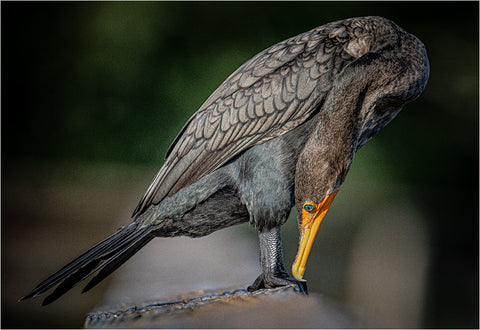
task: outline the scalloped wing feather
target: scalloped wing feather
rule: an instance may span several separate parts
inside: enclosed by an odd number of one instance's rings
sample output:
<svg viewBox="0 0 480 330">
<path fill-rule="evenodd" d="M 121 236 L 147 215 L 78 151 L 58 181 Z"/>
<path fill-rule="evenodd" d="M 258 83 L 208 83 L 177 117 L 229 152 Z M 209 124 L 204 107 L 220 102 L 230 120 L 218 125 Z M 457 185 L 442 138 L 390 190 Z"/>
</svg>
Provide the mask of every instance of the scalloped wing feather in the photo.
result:
<svg viewBox="0 0 480 330">
<path fill-rule="evenodd" d="M 246 149 L 282 135 L 300 125 L 310 117 L 330 89 L 334 80 L 345 66 L 370 50 L 373 39 L 362 26 L 361 18 L 330 23 L 306 32 L 269 47 L 246 62 L 228 77 L 211 95 L 200 108 L 187 122 L 175 139 L 166 154 L 166 161 L 152 182 L 132 215 L 139 215 L 152 204 L 158 204 L 165 196 L 169 196 L 203 176 L 217 169 Z"/>
</svg>

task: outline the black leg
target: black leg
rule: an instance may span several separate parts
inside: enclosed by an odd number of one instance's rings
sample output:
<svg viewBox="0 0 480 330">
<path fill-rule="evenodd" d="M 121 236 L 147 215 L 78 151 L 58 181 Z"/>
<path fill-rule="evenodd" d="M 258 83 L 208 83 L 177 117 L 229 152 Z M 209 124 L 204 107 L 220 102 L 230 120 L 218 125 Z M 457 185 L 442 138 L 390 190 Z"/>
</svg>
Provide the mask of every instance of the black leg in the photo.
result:
<svg viewBox="0 0 480 330">
<path fill-rule="evenodd" d="M 297 284 L 301 292 L 307 295 L 307 289 L 306 282 L 296 280 L 287 273 L 284 266 L 282 244 L 281 240 L 280 227 L 275 227 L 270 230 L 265 230 L 259 233 L 260 249 L 260 261 L 262 269 L 262 273 L 255 281 L 252 285 L 248 287 L 248 291 L 253 291 L 264 288 L 271 288 L 293 284 Z"/>
</svg>

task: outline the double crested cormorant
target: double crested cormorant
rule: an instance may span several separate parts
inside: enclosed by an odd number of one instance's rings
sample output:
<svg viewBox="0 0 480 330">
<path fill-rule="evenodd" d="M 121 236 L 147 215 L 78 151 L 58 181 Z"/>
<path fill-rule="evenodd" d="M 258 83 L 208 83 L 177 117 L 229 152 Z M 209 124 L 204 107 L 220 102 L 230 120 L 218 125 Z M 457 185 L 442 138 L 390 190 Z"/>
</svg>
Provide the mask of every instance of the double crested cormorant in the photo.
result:
<svg viewBox="0 0 480 330">
<path fill-rule="evenodd" d="M 259 231 L 261 273 L 249 290 L 295 284 L 306 294 L 306 286 L 302 278 L 309 253 L 318 229 L 334 198 L 345 179 L 357 150 L 397 115 L 403 106 L 418 97 L 425 87 L 429 74 L 429 64 L 424 45 L 415 37 L 383 17 L 363 17 L 343 20 L 321 26 L 272 46 L 247 61 L 228 77 L 187 122 L 175 139 L 167 152 L 165 162 L 134 211 L 132 222 L 101 242 L 48 278 L 21 299 L 34 297 L 59 284 L 42 304 L 51 303 L 85 278 L 98 272 L 84 288 L 84 292 L 92 288 L 155 237 L 187 236 L 198 237 L 229 226 L 248 221 Z M 284 268 L 280 229 L 295 204 L 300 235 L 299 249 L 292 269 L 293 277 L 289 276 Z"/>
</svg>

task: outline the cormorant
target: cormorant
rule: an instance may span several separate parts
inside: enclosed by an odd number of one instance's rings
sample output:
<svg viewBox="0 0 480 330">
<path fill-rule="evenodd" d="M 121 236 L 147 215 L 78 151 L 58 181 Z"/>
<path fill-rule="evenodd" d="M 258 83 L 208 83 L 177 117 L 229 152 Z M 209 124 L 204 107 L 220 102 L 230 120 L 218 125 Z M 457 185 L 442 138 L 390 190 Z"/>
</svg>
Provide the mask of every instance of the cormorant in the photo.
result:
<svg viewBox="0 0 480 330">
<path fill-rule="evenodd" d="M 302 279 L 309 253 L 318 229 L 334 198 L 344 181 L 358 149 L 395 117 L 405 104 L 417 98 L 425 87 L 429 74 L 429 64 L 424 45 L 414 36 L 408 33 L 391 21 L 380 17 L 362 17 L 338 21 L 321 26 L 271 46 L 243 64 L 222 83 L 186 123 L 167 151 L 165 162 L 134 211 L 132 222 L 98 244 L 41 283 L 20 300 L 34 297 L 58 285 L 42 304 L 51 303 L 81 281 L 98 271 L 82 292 L 92 288 L 155 237 L 169 237 L 183 235 L 198 237 L 226 227 L 248 221 L 259 231 L 261 273 L 248 290 L 296 284 L 306 294 L 306 285 Z M 284 268 L 280 229 L 295 204 L 300 236 L 299 250 L 292 268 L 293 278 Z"/>
</svg>

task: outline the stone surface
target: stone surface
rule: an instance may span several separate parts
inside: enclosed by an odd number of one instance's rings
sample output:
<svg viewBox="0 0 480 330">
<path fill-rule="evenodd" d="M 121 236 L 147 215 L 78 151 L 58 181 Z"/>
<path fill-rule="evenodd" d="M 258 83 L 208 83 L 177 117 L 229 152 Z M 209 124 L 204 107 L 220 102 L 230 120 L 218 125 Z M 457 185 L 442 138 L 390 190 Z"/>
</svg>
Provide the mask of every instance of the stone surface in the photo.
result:
<svg viewBox="0 0 480 330">
<path fill-rule="evenodd" d="M 105 311 L 101 311 L 88 314 L 85 324 L 85 328 L 349 328 L 358 327 L 347 313 L 333 303 L 318 295 L 305 296 L 298 293 L 298 289 L 294 285 L 280 288 L 261 290 L 249 294 L 245 289 L 194 292 L 167 299 L 156 300 L 137 304 L 125 305 Z"/>
</svg>

